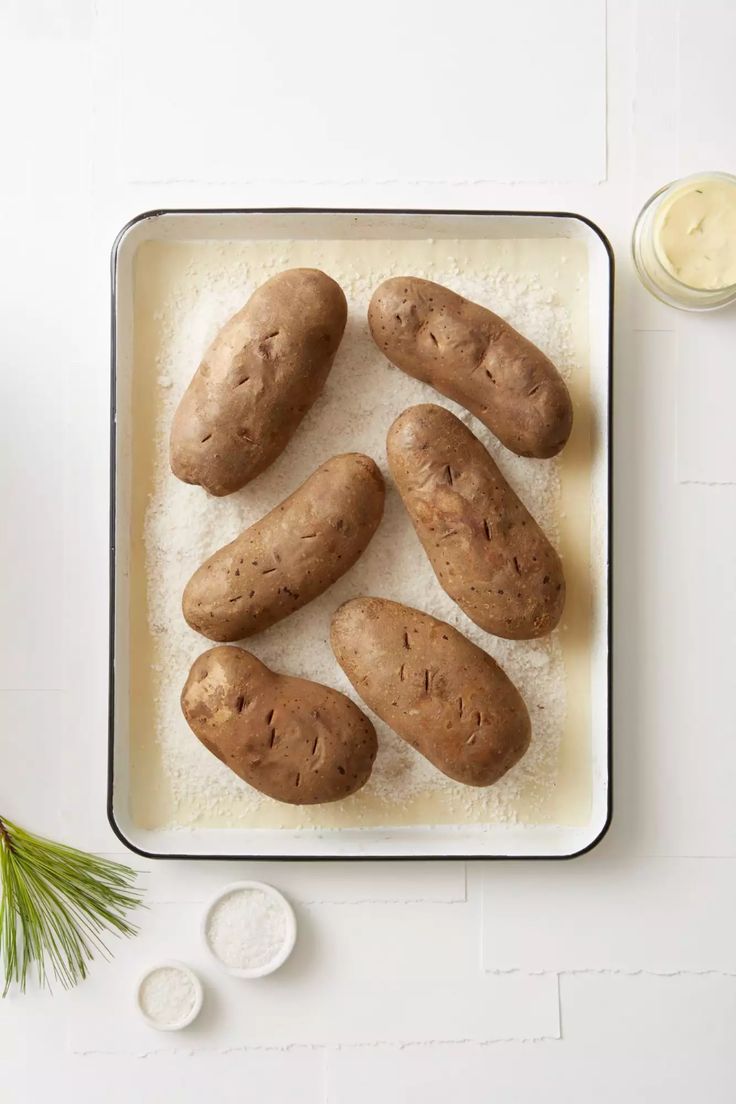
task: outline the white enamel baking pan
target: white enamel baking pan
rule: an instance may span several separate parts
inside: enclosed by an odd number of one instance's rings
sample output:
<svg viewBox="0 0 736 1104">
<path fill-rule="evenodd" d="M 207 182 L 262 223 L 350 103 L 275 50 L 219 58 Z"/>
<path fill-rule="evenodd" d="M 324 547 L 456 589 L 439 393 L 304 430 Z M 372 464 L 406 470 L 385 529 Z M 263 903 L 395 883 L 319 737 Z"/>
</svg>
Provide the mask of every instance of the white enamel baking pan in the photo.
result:
<svg viewBox="0 0 736 1104">
<path fill-rule="evenodd" d="M 584 853 L 600 842 L 611 821 L 611 630 L 610 626 L 611 518 L 611 391 L 613 255 L 606 237 L 590 220 L 575 214 L 546 212 L 331 210 L 280 209 L 276 210 L 169 210 L 149 212 L 132 220 L 120 231 L 112 251 L 112 343 L 110 619 L 108 814 L 112 828 L 127 848 L 150 857 L 231 859 L 567 858 Z M 454 239 L 552 238 L 582 240 L 587 251 L 590 400 L 597 435 L 592 460 L 591 566 L 596 604 L 590 658 L 590 812 L 585 824 L 493 824 L 423 825 L 377 828 L 301 829 L 190 828 L 144 829 L 135 823 L 130 813 L 129 728 L 130 675 L 128 662 L 131 469 L 131 378 L 133 359 L 133 261 L 137 248 L 145 241 L 365 240 Z"/>
</svg>

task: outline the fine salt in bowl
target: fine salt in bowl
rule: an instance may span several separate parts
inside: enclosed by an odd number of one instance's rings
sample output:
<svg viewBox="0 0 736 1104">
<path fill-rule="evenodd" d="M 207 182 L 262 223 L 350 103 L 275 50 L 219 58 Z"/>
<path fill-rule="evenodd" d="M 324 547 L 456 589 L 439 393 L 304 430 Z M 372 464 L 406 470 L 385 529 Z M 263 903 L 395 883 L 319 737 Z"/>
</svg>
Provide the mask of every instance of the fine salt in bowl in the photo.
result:
<svg viewBox="0 0 736 1104">
<path fill-rule="evenodd" d="M 199 1014 L 203 1001 L 203 990 L 199 978 L 189 967 L 178 961 L 168 960 L 148 969 L 139 982 L 136 992 L 137 1006 L 143 1018 L 150 1027 L 163 1031 L 174 1031 L 183 1029 L 193 1022 Z"/>
<path fill-rule="evenodd" d="M 270 885 L 255 881 L 243 881 L 229 884 L 215 897 L 205 913 L 203 924 L 203 935 L 209 951 L 221 966 L 231 975 L 243 978 L 257 978 L 272 973 L 284 963 L 292 952 L 296 939 L 296 919 L 290 904 L 282 894 Z"/>
</svg>

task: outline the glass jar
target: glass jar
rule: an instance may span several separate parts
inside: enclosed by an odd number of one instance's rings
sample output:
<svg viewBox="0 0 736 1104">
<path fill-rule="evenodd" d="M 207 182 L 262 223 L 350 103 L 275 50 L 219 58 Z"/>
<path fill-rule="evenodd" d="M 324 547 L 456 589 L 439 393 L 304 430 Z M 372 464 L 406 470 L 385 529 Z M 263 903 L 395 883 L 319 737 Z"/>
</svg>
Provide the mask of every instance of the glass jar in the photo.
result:
<svg viewBox="0 0 736 1104">
<path fill-rule="evenodd" d="M 700 311 L 717 309 L 736 301 L 736 177 L 726 173 L 714 172 L 696 174 L 674 181 L 656 192 L 642 208 L 634 228 L 632 244 L 634 262 L 639 276 L 645 287 L 662 302 L 683 310 Z"/>
</svg>

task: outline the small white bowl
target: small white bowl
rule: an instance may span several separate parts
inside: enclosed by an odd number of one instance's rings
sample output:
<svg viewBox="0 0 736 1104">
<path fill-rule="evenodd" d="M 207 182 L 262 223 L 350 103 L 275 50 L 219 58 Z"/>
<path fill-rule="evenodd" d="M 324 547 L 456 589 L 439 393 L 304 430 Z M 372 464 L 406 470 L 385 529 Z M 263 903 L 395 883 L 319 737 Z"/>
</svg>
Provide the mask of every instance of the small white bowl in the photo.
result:
<svg viewBox="0 0 736 1104">
<path fill-rule="evenodd" d="M 199 978 L 190 967 L 177 960 L 164 960 L 152 966 L 141 976 L 136 989 L 136 1002 L 140 1015 L 149 1026 L 160 1031 L 177 1031 L 186 1028 L 196 1019 L 202 1009 L 204 993 L 202 985 Z M 156 971 L 165 968 L 178 970 L 188 978 L 193 986 L 195 997 L 193 1006 L 183 1019 L 169 1024 L 163 1024 L 149 1017 L 144 1008 L 141 998 L 142 987 L 147 979 Z"/>
<path fill-rule="evenodd" d="M 290 955 L 295 945 L 297 932 L 296 918 L 293 910 L 287 899 L 271 885 L 257 881 L 239 881 L 227 885 L 213 898 L 206 910 L 203 918 L 202 931 L 204 941 L 210 953 L 220 967 L 228 972 L 232 976 L 249 979 L 262 977 L 272 973 L 284 964 Z M 285 924 L 285 931 L 283 943 L 272 959 L 257 966 L 249 967 L 240 967 L 230 966 L 219 957 L 211 944 L 208 934 L 209 922 L 213 912 L 223 899 L 241 890 L 259 890 L 273 901 L 281 910 Z"/>
</svg>

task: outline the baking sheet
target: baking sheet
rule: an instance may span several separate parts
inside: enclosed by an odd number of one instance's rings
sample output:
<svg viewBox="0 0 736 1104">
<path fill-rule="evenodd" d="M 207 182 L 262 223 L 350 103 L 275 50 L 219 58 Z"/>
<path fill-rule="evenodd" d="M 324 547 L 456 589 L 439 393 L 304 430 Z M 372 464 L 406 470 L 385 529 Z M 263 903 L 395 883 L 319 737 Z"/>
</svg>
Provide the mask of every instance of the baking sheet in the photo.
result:
<svg viewBox="0 0 736 1104">
<path fill-rule="evenodd" d="M 134 846 L 153 853 L 278 855 L 565 854 L 589 844 L 607 820 L 607 420 L 610 263 L 605 244 L 585 222 L 569 217 L 288 212 L 167 213 L 135 222 L 119 239 L 115 257 L 115 345 L 118 436 L 116 446 L 116 601 L 111 816 L 120 833 Z M 361 562 L 324 596 L 247 645 L 276 668 L 328 682 L 352 694 L 326 644 L 330 612 L 355 593 L 377 593 L 413 604 L 451 621 L 499 659 L 525 695 L 535 725 L 531 752 L 502 782 L 487 790 L 469 789 L 447 780 L 379 723 L 380 754 L 370 785 L 346 802 L 298 810 L 263 798 L 211 757 L 192 736 L 178 710 L 178 694 L 191 661 L 209 644 L 186 627 L 178 609 L 182 586 L 200 560 L 268 510 L 332 453 L 358 449 L 371 453 L 385 471 L 384 434 L 394 416 L 413 401 L 438 401 L 459 413 L 486 443 L 534 513 L 560 547 L 568 578 L 568 603 L 561 630 L 541 642 L 503 642 L 474 627 L 437 585 L 390 483 L 385 521 Z M 172 410 L 211 337 L 256 286 L 276 271 L 299 264 L 321 266 L 343 285 L 351 307 L 348 328 L 325 393 L 274 467 L 236 495 L 218 501 L 172 478 L 166 463 L 166 441 Z M 403 271 L 431 277 L 494 307 L 550 353 L 568 378 L 576 408 L 575 434 L 559 460 L 549 463 L 514 458 L 461 409 L 388 365 L 368 336 L 364 309 L 375 284 Z"/>
</svg>

